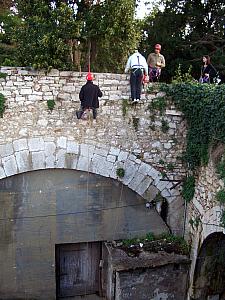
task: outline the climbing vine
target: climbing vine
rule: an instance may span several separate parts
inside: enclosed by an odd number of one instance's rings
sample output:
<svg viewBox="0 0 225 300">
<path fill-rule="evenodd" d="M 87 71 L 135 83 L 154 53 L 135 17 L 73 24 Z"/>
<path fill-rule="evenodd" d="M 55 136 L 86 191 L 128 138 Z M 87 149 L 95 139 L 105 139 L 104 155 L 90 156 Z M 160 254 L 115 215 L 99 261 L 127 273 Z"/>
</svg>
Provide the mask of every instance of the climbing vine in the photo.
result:
<svg viewBox="0 0 225 300">
<path fill-rule="evenodd" d="M 0 93 L 0 117 L 3 118 L 3 114 L 5 110 L 5 96 L 4 95 Z"/>
<path fill-rule="evenodd" d="M 183 112 L 184 115 L 187 122 L 187 142 L 186 151 L 184 154 L 184 158 L 190 170 L 194 170 L 201 165 L 205 165 L 208 163 L 209 151 L 210 146 L 219 142 L 225 143 L 225 85 L 213 85 L 193 83 L 186 83 L 162 84 L 159 90 L 166 92 L 167 96 L 170 96 L 176 107 Z"/>
</svg>

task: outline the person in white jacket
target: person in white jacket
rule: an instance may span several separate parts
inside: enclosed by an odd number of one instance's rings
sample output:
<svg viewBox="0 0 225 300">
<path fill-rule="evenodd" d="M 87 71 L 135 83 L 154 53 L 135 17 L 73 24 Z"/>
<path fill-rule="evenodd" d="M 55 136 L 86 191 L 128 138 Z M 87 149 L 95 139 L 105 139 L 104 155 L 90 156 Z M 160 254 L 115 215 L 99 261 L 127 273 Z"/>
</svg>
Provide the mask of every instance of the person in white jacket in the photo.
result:
<svg viewBox="0 0 225 300">
<path fill-rule="evenodd" d="M 130 76 L 131 96 L 132 102 L 135 103 L 140 101 L 141 95 L 142 84 L 143 76 L 147 76 L 148 74 L 148 67 L 147 62 L 144 56 L 141 55 L 138 50 L 135 50 L 135 53 L 131 55 L 128 59 L 125 69 L 125 73 L 129 73 L 127 72 L 130 71 Z"/>
</svg>

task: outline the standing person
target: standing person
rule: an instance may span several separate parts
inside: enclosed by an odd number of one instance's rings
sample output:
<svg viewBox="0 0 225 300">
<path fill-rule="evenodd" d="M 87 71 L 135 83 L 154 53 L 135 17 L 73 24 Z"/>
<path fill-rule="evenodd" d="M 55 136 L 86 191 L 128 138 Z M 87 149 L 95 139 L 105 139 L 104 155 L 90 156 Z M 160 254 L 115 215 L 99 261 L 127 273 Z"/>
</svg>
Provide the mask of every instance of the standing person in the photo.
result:
<svg viewBox="0 0 225 300">
<path fill-rule="evenodd" d="M 147 63 L 149 67 L 149 80 L 153 82 L 154 82 L 158 81 L 161 74 L 161 69 L 165 67 L 165 60 L 164 56 L 160 53 L 161 49 L 161 45 L 160 44 L 156 44 L 155 47 L 155 51 L 154 53 L 150 53 L 147 59 Z"/>
<path fill-rule="evenodd" d="M 203 64 L 201 70 L 201 76 L 199 80 L 200 83 L 213 83 L 213 78 L 216 77 L 217 73 L 216 69 L 215 69 L 211 63 L 210 57 L 207 55 L 206 55 L 202 57 Z"/>
<path fill-rule="evenodd" d="M 76 111 L 76 115 L 78 119 L 83 118 L 85 113 L 87 109 L 92 109 L 93 115 L 93 119 L 96 119 L 97 115 L 97 108 L 99 108 L 99 101 L 98 97 L 102 97 L 102 93 L 100 89 L 97 85 L 93 84 L 93 75 L 89 72 L 86 77 L 87 81 L 85 85 L 83 85 L 81 89 L 79 94 L 79 98 L 81 102 L 81 109 L 78 111 Z"/>
<path fill-rule="evenodd" d="M 126 73 L 130 70 L 131 71 L 130 76 L 131 96 L 133 104 L 134 103 L 136 103 L 140 101 L 141 95 L 142 83 L 143 75 L 148 75 L 148 68 L 146 60 L 138 51 L 139 50 L 135 50 L 135 53 L 131 55 L 128 59 L 125 69 L 125 73 Z"/>
</svg>

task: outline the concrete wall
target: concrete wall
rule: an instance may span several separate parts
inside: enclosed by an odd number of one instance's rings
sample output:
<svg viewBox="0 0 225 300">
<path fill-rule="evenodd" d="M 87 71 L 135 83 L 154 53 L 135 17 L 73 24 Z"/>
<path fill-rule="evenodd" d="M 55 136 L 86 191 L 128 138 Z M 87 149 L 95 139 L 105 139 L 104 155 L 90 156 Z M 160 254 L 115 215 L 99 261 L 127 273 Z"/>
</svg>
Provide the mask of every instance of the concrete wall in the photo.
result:
<svg viewBox="0 0 225 300">
<path fill-rule="evenodd" d="M 144 235 L 149 232 L 161 233 L 169 231 L 167 227 L 154 209 L 150 210 L 146 209 L 144 199 L 117 181 L 87 172 L 68 170 L 46 170 L 26 173 L 0 180 L 0 234 L 1 238 L 0 247 L 0 299 L 29 299 L 48 300 L 55 299 L 56 295 L 55 270 L 55 244 L 112 240 Z"/>
</svg>

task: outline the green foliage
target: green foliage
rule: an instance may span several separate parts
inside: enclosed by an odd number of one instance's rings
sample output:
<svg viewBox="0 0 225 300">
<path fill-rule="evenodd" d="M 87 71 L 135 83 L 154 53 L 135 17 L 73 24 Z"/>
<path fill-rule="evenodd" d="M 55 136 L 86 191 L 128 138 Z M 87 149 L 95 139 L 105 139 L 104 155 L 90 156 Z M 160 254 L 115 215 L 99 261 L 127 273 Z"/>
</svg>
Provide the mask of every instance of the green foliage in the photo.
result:
<svg viewBox="0 0 225 300">
<path fill-rule="evenodd" d="M 224 159 L 218 163 L 216 167 L 217 171 L 218 174 L 220 179 L 225 179 L 225 161 Z"/>
<path fill-rule="evenodd" d="M 216 195 L 216 200 L 220 202 L 221 204 L 225 204 L 225 190 L 223 189 L 219 191 L 218 191 Z"/>
<path fill-rule="evenodd" d="M 193 198 L 195 190 L 195 177 L 193 176 L 188 176 L 190 177 L 186 177 L 186 179 L 185 179 L 183 184 L 182 195 L 185 200 L 185 201 L 190 202 Z"/>
<path fill-rule="evenodd" d="M 139 122 L 139 118 L 138 117 L 134 117 L 133 115 L 132 120 L 133 126 L 136 132 L 137 131 L 138 131 Z"/>
<path fill-rule="evenodd" d="M 167 169 L 170 171 L 173 171 L 175 167 L 172 163 L 168 163 L 167 165 Z"/>
<path fill-rule="evenodd" d="M 164 111 L 165 111 L 167 103 L 167 101 L 166 97 L 159 97 L 155 98 L 148 106 L 148 109 L 150 112 L 159 111 L 161 115 Z"/>
<path fill-rule="evenodd" d="M 123 246 L 127 247 L 138 246 L 140 242 L 141 243 L 144 245 L 144 250 L 145 248 L 145 242 L 146 244 L 146 245 L 152 242 L 155 243 L 155 242 L 165 246 L 166 244 L 170 245 L 171 244 L 176 247 L 176 250 L 178 250 L 184 254 L 188 254 L 189 252 L 189 246 L 183 238 L 178 236 L 172 235 L 174 234 L 167 233 L 159 235 L 155 235 L 152 233 L 147 233 L 146 236 L 129 239 L 123 240 L 122 241 Z"/>
<path fill-rule="evenodd" d="M 189 224 L 190 224 L 193 230 L 198 229 L 198 227 L 201 221 L 200 217 L 197 217 L 189 220 Z"/>
<path fill-rule="evenodd" d="M 55 101 L 52 99 L 48 100 L 47 101 L 47 105 L 49 110 L 52 111 L 53 110 L 55 105 Z"/>
<path fill-rule="evenodd" d="M 5 96 L 4 95 L 0 93 L 0 117 L 3 118 L 3 114 L 5 110 Z"/>
<path fill-rule="evenodd" d="M 175 75 L 176 76 L 172 77 L 172 83 L 176 84 L 177 83 L 189 83 L 194 81 L 194 79 L 191 74 L 192 68 L 192 66 L 190 66 L 187 72 L 182 72 L 181 68 L 181 64 L 179 64 L 177 70 L 175 71 Z"/>
<path fill-rule="evenodd" d="M 119 168 L 116 170 L 116 174 L 119 178 L 123 178 L 125 175 L 125 170 L 123 168 Z"/>
<path fill-rule="evenodd" d="M 184 155 L 184 160 L 187 164 L 189 168 L 193 170 L 200 166 L 201 164 L 206 165 L 208 161 L 209 146 L 217 141 L 224 143 L 225 141 L 225 104 L 224 106 L 225 98 L 225 85 L 217 85 L 219 86 L 205 84 L 191 83 L 180 83 L 178 84 L 165 85 L 161 86 L 162 91 L 165 91 L 167 95 L 171 97 L 177 109 L 183 112 L 188 126 L 186 151 Z"/>
<path fill-rule="evenodd" d="M 162 44 L 162 53 L 166 58 L 166 67 L 162 71 L 161 80 L 170 82 L 176 71 L 178 66 L 182 64 L 182 73 L 188 72 L 189 65 L 192 64 L 193 68 L 191 73 L 197 80 L 200 76 L 200 67 L 202 64 L 202 56 L 210 54 L 213 64 L 221 73 L 225 74 L 225 67 L 223 62 L 224 56 L 224 28 L 223 30 L 225 8 L 224 7 L 224 0 L 202 1 L 186 1 L 172 0 L 170 1 L 163 1 L 163 12 L 160 6 L 156 7 L 153 13 L 144 19 L 142 29 L 144 33 L 142 37 L 141 47 L 147 55 L 152 52 L 156 43 Z"/>
<path fill-rule="evenodd" d="M 7 75 L 7 73 L 4 73 L 0 72 L 0 78 L 6 79 Z"/>
<path fill-rule="evenodd" d="M 169 126 L 168 121 L 164 120 L 163 118 L 161 121 L 161 129 L 163 133 L 164 133 L 168 132 L 169 128 Z"/>
<path fill-rule="evenodd" d="M 222 212 L 220 220 L 220 225 L 225 228 L 225 210 L 223 211 Z"/>
</svg>

